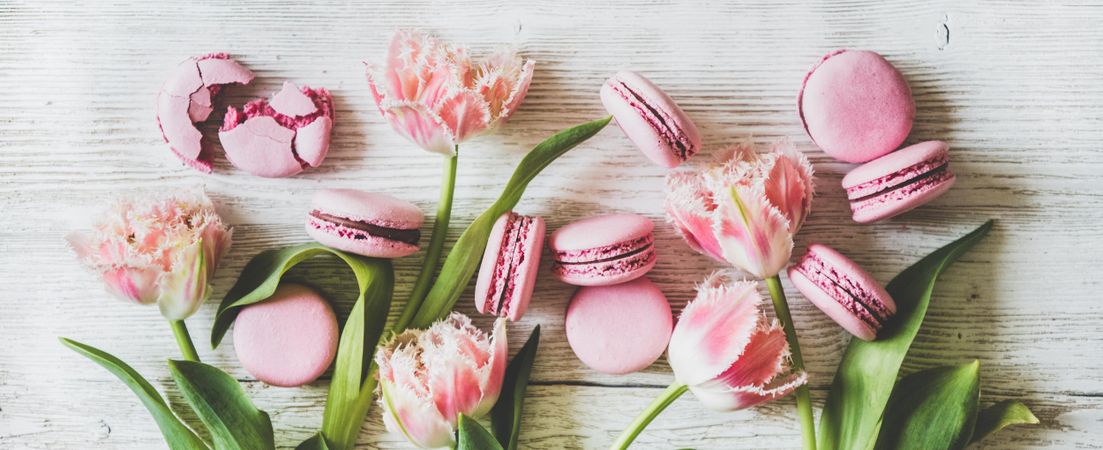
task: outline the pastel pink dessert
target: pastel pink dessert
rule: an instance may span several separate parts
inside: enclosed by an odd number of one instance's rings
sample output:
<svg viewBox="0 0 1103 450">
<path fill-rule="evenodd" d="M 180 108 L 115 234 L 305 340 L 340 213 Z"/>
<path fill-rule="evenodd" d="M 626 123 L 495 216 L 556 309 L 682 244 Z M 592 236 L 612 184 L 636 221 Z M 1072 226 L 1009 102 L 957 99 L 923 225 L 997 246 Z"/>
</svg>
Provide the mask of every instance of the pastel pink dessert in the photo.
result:
<svg viewBox="0 0 1103 450">
<path fill-rule="evenodd" d="M 304 285 L 286 283 L 280 285 L 271 297 L 263 301 L 242 308 L 234 322 L 234 348 L 242 367 L 259 380 L 274 386 L 295 387 L 310 383 L 324 373 L 335 357 L 339 335 L 336 317 L 331 307 L 319 293 Z"/>
<path fill-rule="evenodd" d="M 852 219 L 860 223 L 871 223 L 896 216 L 928 202 L 949 190 L 957 179 L 949 167 L 948 144 L 940 141 L 926 141 L 905 148 L 853 169 L 842 179 L 842 186 L 846 191 L 853 214 Z"/>
<path fill-rule="evenodd" d="M 893 151 L 904 142 L 912 127 L 915 115 L 915 104 L 908 84 L 899 71 L 881 55 L 871 51 L 838 50 L 825 55 L 806 75 L 798 99 L 798 111 L 807 134 L 824 152 L 840 161 L 859 163 L 869 161 Z"/>
<path fill-rule="evenodd" d="M 607 80 L 600 90 L 600 97 L 607 111 L 614 116 L 618 125 L 629 139 L 655 164 L 668 168 L 676 167 L 697 153 L 701 145 L 700 135 L 694 123 L 666 93 L 645 77 L 634 72 L 622 71 Z"/>
<path fill-rule="evenodd" d="M 229 106 L 219 136 L 227 157 L 233 165 L 254 175 L 265 177 L 285 177 L 300 173 L 307 167 L 318 167 L 327 155 L 333 123 L 334 111 L 332 96 L 325 88 L 313 89 L 305 86 L 300 88 L 290 82 L 285 82 L 281 91 L 275 94 L 271 100 L 259 99 L 245 105 L 242 111 Z"/>
<path fill-rule="evenodd" d="M 326 189 L 315 193 L 305 227 L 308 234 L 318 242 L 329 247 L 369 257 L 396 258 L 417 253 L 423 214 L 416 205 L 385 194 L 367 192 L 351 189 Z"/>
<path fill-rule="evenodd" d="M 526 310 L 531 298 L 537 276 L 546 230 L 544 219 L 537 217 L 520 215 L 512 212 L 508 212 L 499 217 L 492 230 L 484 253 L 475 290 L 475 304 L 478 311 L 485 314 L 493 314 L 514 321 L 519 320 Z"/>
<path fill-rule="evenodd" d="M 896 305 L 885 289 L 863 269 L 852 261 L 831 248 L 821 244 L 812 244 L 798 263 L 789 267 L 788 274 L 793 285 L 810 301 L 841 326 L 855 336 L 866 341 L 874 340 L 882 326 L 896 313 Z"/>
<path fill-rule="evenodd" d="M 549 243 L 554 258 L 553 273 L 562 282 L 579 286 L 600 286 L 621 283 L 641 277 L 654 267 L 657 258 L 654 246 L 653 223 L 647 218 L 632 214 L 616 214 L 591 217 L 576 221 L 562 227 L 550 236 Z"/>
<path fill-rule="evenodd" d="M 205 173 L 212 173 L 211 151 L 195 124 L 206 121 L 213 110 L 213 104 L 223 85 L 232 83 L 249 84 L 254 78 L 254 74 L 224 53 L 214 53 L 187 59 L 178 65 L 175 71 L 162 86 L 157 99 L 157 121 L 164 140 L 176 156 L 186 165 Z"/>
<path fill-rule="evenodd" d="M 567 310 L 565 321 L 565 331 L 569 344 L 576 355 L 582 362 L 592 369 L 609 374 L 626 374 L 644 369 L 656 361 L 665 350 L 673 329 L 673 319 L 669 302 L 660 289 L 645 276 L 625 283 L 609 286 L 585 287 L 579 288 L 572 298 Z"/>
</svg>

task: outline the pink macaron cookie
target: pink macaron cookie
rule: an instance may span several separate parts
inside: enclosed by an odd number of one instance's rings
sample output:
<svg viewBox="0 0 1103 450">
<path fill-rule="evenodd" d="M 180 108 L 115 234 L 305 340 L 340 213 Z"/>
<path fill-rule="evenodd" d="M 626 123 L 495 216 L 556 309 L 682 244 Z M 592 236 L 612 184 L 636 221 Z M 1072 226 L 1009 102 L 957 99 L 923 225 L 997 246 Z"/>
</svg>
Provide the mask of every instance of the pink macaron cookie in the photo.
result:
<svg viewBox="0 0 1103 450">
<path fill-rule="evenodd" d="M 653 223 L 647 218 L 633 214 L 612 214 L 592 217 L 576 221 L 560 228 L 549 237 L 549 244 L 554 258 L 553 275 L 563 282 L 579 286 L 602 286 L 626 282 L 640 277 L 653 268 L 657 260 L 654 244 Z"/>
<path fill-rule="evenodd" d="M 325 88 L 314 89 L 305 86 L 301 88 L 290 82 L 285 82 L 282 89 L 270 99 L 260 99 L 246 104 L 241 111 L 229 106 L 219 136 L 227 157 L 233 165 L 254 175 L 265 177 L 285 177 L 300 173 L 307 167 L 318 167 L 327 155 L 334 116 L 333 98 Z"/>
<path fill-rule="evenodd" d="M 584 364 L 595 370 L 610 374 L 624 374 L 642 370 L 657 360 L 665 350 L 673 328 L 673 319 L 669 303 L 659 288 L 645 276 L 625 283 L 609 286 L 582 287 L 577 290 L 568 307 L 565 320 L 565 331 L 569 344 L 576 355 Z"/>
<path fill-rule="evenodd" d="M 807 74 L 798 97 L 798 111 L 807 134 L 824 152 L 840 161 L 858 163 L 869 161 L 893 151 L 906 139 L 912 127 L 916 109 L 909 86 L 899 71 L 878 53 L 870 51 L 838 50 L 824 56 Z"/>
<path fill-rule="evenodd" d="M 259 380 L 274 386 L 293 387 L 308 384 L 324 373 L 335 357 L 339 337 L 337 320 L 333 310 L 321 295 L 307 286 L 289 283 L 280 285 L 271 297 L 261 302 L 244 307 L 235 319 L 233 336 L 235 351 L 240 362 L 247 371 Z"/>
<path fill-rule="evenodd" d="M 329 247 L 365 256 L 383 258 L 395 258 L 417 253 L 423 214 L 416 205 L 385 194 L 373 193 L 351 189 L 326 189 L 315 193 L 305 227 L 308 234 L 318 242 Z"/>
<path fill-rule="evenodd" d="M 807 252 L 796 264 L 789 267 L 788 274 L 793 285 L 811 302 L 845 329 L 858 338 L 869 341 L 874 340 L 882 327 L 896 312 L 895 302 L 882 286 L 857 264 L 831 248 L 821 244 L 813 244 L 808 247 Z"/>
<path fill-rule="evenodd" d="M 651 161 L 660 166 L 668 168 L 676 167 L 699 151 L 701 144 L 700 135 L 694 123 L 670 97 L 647 78 L 635 72 L 622 71 L 607 80 L 600 90 L 600 98 L 607 111 L 614 116 L 618 125 L 629 138 Z"/>
<path fill-rule="evenodd" d="M 519 320 L 526 310 L 531 298 L 537 276 L 546 230 L 545 222 L 542 218 L 508 212 L 499 217 L 492 230 L 484 253 L 475 289 L 475 306 L 480 313 L 497 315 L 513 321 Z"/>
<path fill-rule="evenodd" d="M 853 220 L 860 223 L 870 223 L 890 218 L 908 211 L 928 202 L 949 190 L 957 179 L 949 167 L 948 144 L 940 141 L 927 141 L 907 147 L 855 168 L 843 178 L 842 185 L 850 202 Z"/>
</svg>

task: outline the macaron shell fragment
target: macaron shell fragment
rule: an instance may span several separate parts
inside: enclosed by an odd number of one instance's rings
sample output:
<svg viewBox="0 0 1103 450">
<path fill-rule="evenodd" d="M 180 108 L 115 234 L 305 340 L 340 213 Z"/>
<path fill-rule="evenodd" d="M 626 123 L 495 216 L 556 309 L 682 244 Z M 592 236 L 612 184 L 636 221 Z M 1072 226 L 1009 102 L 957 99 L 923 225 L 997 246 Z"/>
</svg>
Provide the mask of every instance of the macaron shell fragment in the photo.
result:
<svg viewBox="0 0 1103 450">
<path fill-rule="evenodd" d="M 295 137 L 295 132 L 282 126 L 271 117 L 262 116 L 247 120 L 242 124 L 227 131 L 220 132 L 220 138 L 228 160 L 235 166 L 252 174 L 263 177 L 283 177 L 296 174 L 302 171 L 302 165 L 295 157 L 292 151 L 292 141 Z"/>
<path fill-rule="evenodd" d="M 673 318 L 668 301 L 659 288 L 645 276 L 626 283 L 609 286 L 578 288 L 568 307 L 565 320 L 565 330 L 569 344 L 574 352 L 584 364 L 595 370 L 610 374 L 625 374 L 641 370 L 655 362 L 662 354 L 669 340 L 673 327 Z"/>
<path fill-rule="evenodd" d="M 607 111 L 615 117 L 618 125 L 627 137 L 654 163 L 665 168 L 674 168 L 698 152 L 701 144 L 699 132 L 690 118 L 667 94 L 646 78 L 634 72 L 622 71 L 610 78 L 602 87 L 600 91 L 601 100 Z"/>
<path fill-rule="evenodd" d="M 269 100 L 258 100 L 251 102 L 241 111 L 231 108 L 227 112 L 220 135 L 227 157 L 236 167 L 252 174 L 264 177 L 285 177 L 295 175 L 303 171 L 305 167 L 318 167 L 327 155 L 333 123 L 332 98 L 325 89 L 300 88 L 289 82 L 285 82 L 284 87 Z"/>
<path fill-rule="evenodd" d="M 246 370 L 259 380 L 274 386 L 291 387 L 307 384 L 321 376 L 332 362 L 336 353 L 338 337 L 338 326 L 335 314 L 329 305 L 316 291 L 303 285 L 283 283 L 269 299 L 243 308 L 234 321 L 234 347 L 239 361 Z"/>
</svg>

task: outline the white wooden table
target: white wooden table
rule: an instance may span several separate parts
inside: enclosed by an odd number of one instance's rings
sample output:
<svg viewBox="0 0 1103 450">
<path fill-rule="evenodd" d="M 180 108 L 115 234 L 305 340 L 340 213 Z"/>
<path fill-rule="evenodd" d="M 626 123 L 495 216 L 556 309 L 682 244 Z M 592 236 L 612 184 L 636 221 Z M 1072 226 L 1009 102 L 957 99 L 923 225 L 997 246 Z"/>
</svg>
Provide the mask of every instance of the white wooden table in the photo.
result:
<svg viewBox="0 0 1103 450">
<path fill-rule="evenodd" d="M 819 177 L 814 212 L 798 239 L 798 252 L 812 240 L 838 247 L 885 282 L 916 259 L 991 218 L 998 219 L 994 232 L 945 275 L 904 370 L 981 359 L 983 403 L 1012 398 L 1025 400 L 1043 424 L 1003 431 L 984 448 L 1103 448 L 1103 303 L 1093 290 L 1102 287 L 1103 153 L 1103 6 L 1070 2 L 875 1 L 743 4 L 678 2 L 502 1 L 373 4 L 345 1 L 222 6 L 205 2 L 117 2 L 79 6 L 64 2 L 0 0 L 0 364 L 0 448 L 160 448 L 160 433 L 136 398 L 108 373 L 59 345 L 55 336 L 73 337 L 114 353 L 134 366 L 180 405 L 163 362 L 178 351 L 156 308 L 135 307 L 109 298 L 64 246 L 63 233 L 86 225 L 110 198 L 138 190 L 170 191 L 203 185 L 235 228 L 234 246 L 215 279 L 213 298 L 188 322 L 198 343 L 206 341 L 217 303 L 248 259 L 263 249 L 308 241 L 301 225 L 311 193 L 323 187 L 353 187 L 391 193 L 434 211 L 440 168 L 438 156 L 420 151 L 389 130 L 371 103 L 360 61 L 380 58 L 389 34 L 395 27 L 422 27 L 482 54 L 500 44 L 512 44 L 539 63 L 527 100 L 503 132 L 462 146 L 452 237 L 493 199 L 523 152 L 557 130 L 604 114 L 596 93 L 602 81 L 620 67 L 640 70 L 669 91 L 699 124 L 708 146 L 696 162 L 749 135 L 761 143 L 788 136 L 813 160 Z M 804 135 L 793 105 L 803 74 L 823 53 L 836 48 L 868 48 L 882 52 L 907 76 L 917 101 L 917 120 L 909 142 L 938 138 L 949 142 L 958 183 L 950 193 L 914 213 L 869 227 L 851 223 L 839 180 L 850 166 L 826 158 Z M 330 88 L 336 96 L 337 118 L 333 145 L 324 166 L 290 179 L 261 179 L 236 170 L 219 154 L 213 176 L 182 168 L 162 142 L 154 120 L 154 97 L 163 78 L 182 58 L 213 51 L 228 51 L 259 75 L 251 86 L 230 88 L 225 102 L 235 104 L 276 91 L 285 79 Z M 514 351 L 537 322 L 545 331 L 526 405 L 523 448 L 603 448 L 672 378 L 663 361 L 641 373 L 616 377 L 589 371 L 573 356 L 563 336 L 562 317 L 572 289 L 549 278 L 545 267 L 530 312 L 510 333 Z M 518 211 L 545 216 L 551 228 L 597 212 L 634 211 L 662 223 L 663 171 L 649 164 L 614 127 L 554 163 L 532 184 Z M 795 448 L 800 441 L 791 398 L 739 413 L 711 413 L 687 395 L 659 418 L 639 439 L 639 448 Z M 201 357 L 237 376 L 257 404 L 271 414 L 281 447 L 296 445 L 320 425 L 327 380 L 301 389 L 274 388 L 255 381 L 237 364 L 230 344 L 213 351 L 201 345 Z M 790 289 L 818 409 L 848 337 L 844 332 Z M 666 225 L 657 227 L 660 262 L 652 274 L 679 310 L 706 273 L 720 267 L 687 249 Z M 322 260 L 293 273 L 321 284 L 347 310 L 353 285 L 338 264 Z M 375 409 L 359 438 L 365 448 L 404 448 L 403 438 L 387 434 Z M 400 260 L 397 299 L 407 293 L 421 256 Z M 470 290 L 459 309 L 473 315 Z"/>
</svg>

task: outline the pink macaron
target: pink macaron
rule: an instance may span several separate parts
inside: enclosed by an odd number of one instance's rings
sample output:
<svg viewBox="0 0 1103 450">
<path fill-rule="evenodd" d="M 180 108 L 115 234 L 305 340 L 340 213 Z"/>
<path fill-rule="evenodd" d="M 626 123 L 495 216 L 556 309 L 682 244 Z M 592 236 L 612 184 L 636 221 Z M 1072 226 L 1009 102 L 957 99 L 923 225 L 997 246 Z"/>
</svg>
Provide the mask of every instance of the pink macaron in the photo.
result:
<svg viewBox="0 0 1103 450">
<path fill-rule="evenodd" d="M 906 139 L 912 127 L 915 115 L 915 105 L 909 86 L 899 71 L 882 56 L 872 51 L 838 50 L 824 56 L 806 75 L 798 99 L 798 110 L 805 129 L 809 136 L 824 152 L 840 161 L 858 163 L 869 161 L 893 151 Z"/>
<path fill-rule="evenodd" d="M 214 102 L 224 84 L 247 84 L 254 79 L 254 74 L 224 53 L 214 53 L 189 59 L 179 64 L 169 79 L 165 81 L 159 92 L 156 106 L 157 120 L 163 138 L 175 155 L 188 166 L 205 173 L 212 172 L 211 152 L 195 124 L 206 121 L 213 110 Z"/>
<path fill-rule="evenodd" d="M 513 321 L 519 320 L 526 310 L 531 298 L 537 276 L 546 230 L 543 218 L 507 212 L 500 216 L 492 229 L 483 257 L 475 289 L 475 306 L 480 313 L 497 315 Z"/>
<path fill-rule="evenodd" d="M 647 218 L 633 214 L 616 214 L 591 217 L 576 221 L 560 228 L 550 236 L 549 243 L 554 259 L 553 274 L 560 280 L 566 283 L 581 286 L 600 286 L 616 284 L 635 279 L 645 274 L 655 265 L 657 258 L 654 246 L 653 223 Z"/>
<path fill-rule="evenodd" d="M 261 302 L 243 307 L 234 322 L 234 347 L 239 361 L 246 370 L 259 380 L 274 386 L 293 387 L 308 384 L 324 373 L 335 357 L 339 337 L 337 320 L 332 308 L 318 292 L 304 285 L 285 283 L 280 285 L 271 297 Z"/>
<path fill-rule="evenodd" d="M 645 276 L 625 283 L 609 286 L 582 287 L 577 290 L 568 307 L 565 320 L 565 332 L 570 346 L 579 359 L 591 369 L 610 374 L 624 374 L 642 370 L 657 360 L 665 350 L 673 329 L 673 319 L 669 303 L 660 289 Z"/>
<path fill-rule="evenodd" d="M 869 341 L 874 340 L 878 332 L 896 311 L 896 304 L 886 290 L 862 268 L 838 252 L 822 244 L 813 244 L 808 247 L 807 252 L 796 264 L 789 267 L 788 274 L 793 285 L 810 301 L 845 329 L 858 338 Z"/>
<path fill-rule="evenodd" d="M 257 176 L 268 177 L 285 177 L 300 173 L 307 167 L 318 167 L 327 155 L 334 116 L 333 98 L 325 88 L 299 87 L 290 82 L 285 82 L 282 89 L 269 100 L 261 99 L 246 104 L 242 110 L 229 107 L 219 134 L 220 139 L 229 161 L 236 167 Z"/>
<path fill-rule="evenodd" d="M 365 256 L 383 258 L 395 258 L 417 253 L 423 214 L 416 205 L 385 194 L 367 192 L 351 189 L 326 189 L 315 193 L 305 227 L 308 234 L 319 243 L 334 248 Z"/>
<path fill-rule="evenodd" d="M 853 214 L 852 219 L 860 223 L 870 223 L 890 218 L 908 211 L 928 202 L 950 189 L 957 179 L 949 167 L 948 144 L 940 141 L 925 141 L 897 151 L 853 169 L 842 179 L 842 186 L 846 191 Z"/>
<path fill-rule="evenodd" d="M 670 97 L 647 78 L 634 72 L 622 71 L 607 80 L 600 90 L 600 98 L 607 111 L 614 116 L 618 125 L 629 138 L 651 161 L 660 166 L 668 168 L 676 167 L 699 151 L 701 144 L 700 135 L 694 123 Z"/>
</svg>

